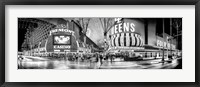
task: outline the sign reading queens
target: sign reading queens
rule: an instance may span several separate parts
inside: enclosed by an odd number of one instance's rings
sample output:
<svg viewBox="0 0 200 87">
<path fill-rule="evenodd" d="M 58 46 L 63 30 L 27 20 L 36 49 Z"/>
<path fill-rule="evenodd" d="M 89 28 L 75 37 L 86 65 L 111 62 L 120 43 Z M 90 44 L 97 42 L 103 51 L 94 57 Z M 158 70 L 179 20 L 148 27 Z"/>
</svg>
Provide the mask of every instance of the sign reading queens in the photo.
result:
<svg viewBox="0 0 200 87">
<path fill-rule="evenodd" d="M 115 18 L 115 21 L 116 25 L 114 25 L 114 27 L 111 32 L 113 34 L 121 33 L 128 32 L 135 32 L 135 24 L 134 23 L 130 23 L 128 22 L 122 21 L 122 18 Z M 123 20 L 125 20 L 124 18 Z"/>
<path fill-rule="evenodd" d="M 50 52 L 56 52 L 54 51 L 59 52 L 66 52 L 64 51 L 71 52 L 76 52 L 77 50 L 77 46 L 75 32 L 71 30 L 64 28 L 59 28 L 51 30 L 49 36 L 47 40 L 49 41 L 47 41 L 47 45 L 46 48 L 47 46 L 47 51 Z"/>
<path fill-rule="evenodd" d="M 143 35 L 144 37 L 143 31 L 144 33 L 144 25 L 141 21 L 137 19 L 119 18 L 115 18 L 115 20 L 114 20 L 116 24 L 114 26 L 111 30 L 110 35 L 111 33 L 111 37 L 110 40 L 111 38 L 110 45 L 112 47 L 142 47 L 144 44 Z"/>
</svg>

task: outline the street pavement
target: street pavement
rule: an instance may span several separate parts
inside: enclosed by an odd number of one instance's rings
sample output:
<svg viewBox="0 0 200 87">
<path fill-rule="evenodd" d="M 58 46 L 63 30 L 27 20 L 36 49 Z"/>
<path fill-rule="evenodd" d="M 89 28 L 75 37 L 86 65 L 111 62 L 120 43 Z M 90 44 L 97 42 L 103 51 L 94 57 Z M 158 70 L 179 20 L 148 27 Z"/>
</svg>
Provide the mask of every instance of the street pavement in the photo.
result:
<svg viewBox="0 0 200 87">
<path fill-rule="evenodd" d="M 71 61 L 67 60 L 53 60 L 46 58 L 39 57 L 23 56 L 23 59 L 19 60 L 18 61 L 18 68 L 21 69 L 171 69 L 175 68 L 180 64 L 178 60 L 180 60 L 180 58 L 178 58 L 170 60 L 167 59 L 163 62 L 161 58 L 155 59 L 149 58 L 143 59 L 145 60 L 131 61 L 124 61 L 120 60 L 116 61 L 105 60 L 104 59 L 102 63 L 99 61 L 97 62 L 89 60 L 82 61 L 80 60 Z"/>
</svg>

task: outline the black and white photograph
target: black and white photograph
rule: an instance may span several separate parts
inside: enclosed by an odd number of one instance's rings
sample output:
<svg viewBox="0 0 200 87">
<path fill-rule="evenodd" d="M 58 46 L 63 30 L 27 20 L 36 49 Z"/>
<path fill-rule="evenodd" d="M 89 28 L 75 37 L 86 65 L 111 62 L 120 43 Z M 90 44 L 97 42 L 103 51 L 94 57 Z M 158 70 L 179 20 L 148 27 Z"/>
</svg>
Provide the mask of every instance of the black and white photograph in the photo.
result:
<svg viewBox="0 0 200 87">
<path fill-rule="evenodd" d="M 18 70 L 29 69 L 58 69 L 62 70 L 73 69 L 182 69 L 182 18 L 150 18 L 108 17 L 85 17 L 47 18 L 37 17 L 27 18 L 19 17 L 17 21 L 18 21 L 18 47 L 17 64 Z"/>
</svg>

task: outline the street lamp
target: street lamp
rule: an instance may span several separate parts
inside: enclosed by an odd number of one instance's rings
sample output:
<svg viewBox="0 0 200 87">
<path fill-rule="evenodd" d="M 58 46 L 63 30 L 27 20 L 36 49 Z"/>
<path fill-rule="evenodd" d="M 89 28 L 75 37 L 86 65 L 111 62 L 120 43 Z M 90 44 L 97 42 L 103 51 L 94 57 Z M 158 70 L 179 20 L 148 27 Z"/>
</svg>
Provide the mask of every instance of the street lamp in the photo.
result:
<svg viewBox="0 0 200 87">
<path fill-rule="evenodd" d="M 169 54 L 168 50 L 169 52 L 168 44 L 170 47 L 171 52 L 172 51 L 171 42 L 170 44 L 171 40 L 175 37 L 168 37 L 167 35 L 167 58 L 169 58 Z M 170 56 L 172 56 L 172 53 L 170 53 Z M 170 43 L 169 41 L 170 39 Z"/>
<path fill-rule="evenodd" d="M 166 44 L 167 52 L 167 60 L 168 58 L 168 41 L 170 37 L 167 36 L 167 46 Z"/>
<path fill-rule="evenodd" d="M 164 39 L 165 28 L 164 23 L 164 18 L 162 19 L 163 23 L 162 26 L 163 24 L 163 41 L 166 41 Z M 162 59 L 164 65 L 164 42 L 163 43 L 163 52 Z"/>
</svg>

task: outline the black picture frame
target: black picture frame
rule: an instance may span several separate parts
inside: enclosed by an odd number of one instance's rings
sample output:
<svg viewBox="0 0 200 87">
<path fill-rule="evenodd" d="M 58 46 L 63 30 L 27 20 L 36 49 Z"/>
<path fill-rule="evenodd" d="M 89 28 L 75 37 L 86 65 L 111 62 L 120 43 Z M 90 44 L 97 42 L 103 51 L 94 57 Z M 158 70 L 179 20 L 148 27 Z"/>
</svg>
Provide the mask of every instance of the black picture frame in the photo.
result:
<svg viewBox="0 0 200 87">
<path fill-rule="evenodd" d="M 200 68 L 199 51 L 199 45 L 198 45 L 200 41 L 199 39 L 200 31 L 199 32 L 200 26 L 200 0 L 1 0 L 0 3 L 1 3 L 0 7 L 1 9 L 0 14 L 1 12 L 0 18 L 1 22 L 0 23 L 0 69 L 0 83 L 1 87 L 83 87 L 81 86 L 90 87 L 95 87 L 93 86 L 100 87 L 121 87 L 119 86 L 128 87 L 177 87 L 198 87 L 200 86 L 199 73 Z M 195 82 L 91 82 L 42 82 L 5 82 L 5 55 L 5 6 L 8 5 L 195 5 L 195 54 Z M 181 78 L 184 79 L 188 79 L 186 78 Z"/>
</svg>

